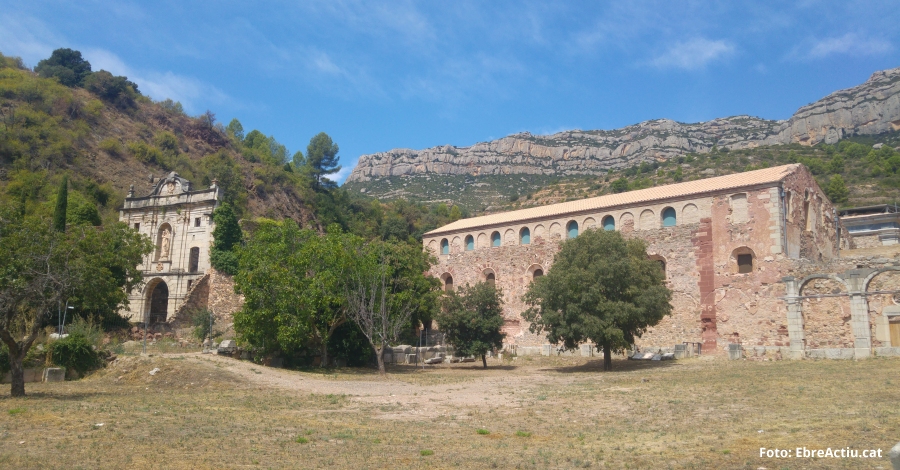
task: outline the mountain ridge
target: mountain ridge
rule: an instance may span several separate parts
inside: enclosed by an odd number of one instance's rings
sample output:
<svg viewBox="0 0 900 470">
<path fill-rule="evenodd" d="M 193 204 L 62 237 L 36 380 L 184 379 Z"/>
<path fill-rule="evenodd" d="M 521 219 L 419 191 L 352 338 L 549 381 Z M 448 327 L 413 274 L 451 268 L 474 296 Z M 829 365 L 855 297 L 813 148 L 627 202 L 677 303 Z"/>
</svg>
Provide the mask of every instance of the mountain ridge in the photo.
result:
<svg viewBox="0 0 900 470">
<path fill-rule="evenodd" d="M 668 119 L 655 119 L 612 130 L 570 130 L 548 135 L 535 135 L 523 132 L 466 147 L 444 145 L 421 150 L 397 149 L 362 156 L 346 181 L 351 188 L 365 188 L 366 182 L 398 176 L 433 175 L 536 175 L 555 176 L 602 175 L 609 171 L 623 169 L 645 161 L 662 161 L 688 153 L 707 154 L 716 147 L 734 150 L 795 143 L 810 146 L 823 142 L 831 144 L 851 135 L 871 135 L 900 130 L 900 67 L 874 72 L 867 81 L 854 87 L 836 91 L 814 102 L 801 107 L 788 120 L 769 120 L 746 115 L 731 116 L 698 123 L 682 123 Z"/>
</svg>

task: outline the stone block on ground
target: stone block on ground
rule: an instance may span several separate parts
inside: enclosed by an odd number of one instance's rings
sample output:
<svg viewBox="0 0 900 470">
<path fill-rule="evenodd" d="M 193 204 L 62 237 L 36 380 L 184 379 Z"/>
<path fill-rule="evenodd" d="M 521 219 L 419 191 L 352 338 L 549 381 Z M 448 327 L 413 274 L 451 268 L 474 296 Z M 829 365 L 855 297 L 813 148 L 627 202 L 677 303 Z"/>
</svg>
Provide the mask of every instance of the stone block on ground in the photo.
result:
<svg viewBox="0 0 900 470">
<path fill-rule="evenodd" d="M 675 358 L 675 353 L 665 353 L 661 355 L 661 360 L 674 360 Z"/>
<path fill-rule="evenodd" d="M 218 345 L 217 349 L 217 353 L 221 355 L 233 355 L 237 348 L 237 343 L 233 340 L 224 340 Z"/>
<path fill-rule="evenodd" d="M 42 382 L 61 382 L 65 380 L 65 368 L 45 368 L 43 372 Z"/>
<path fill-rule="evenodd" d="M 442 356 L 435 356 L 437 357 L 430 358 L 425 360 L 425 364 L 436 364 L 443 363 L 445 358 Z"/>
</svg>

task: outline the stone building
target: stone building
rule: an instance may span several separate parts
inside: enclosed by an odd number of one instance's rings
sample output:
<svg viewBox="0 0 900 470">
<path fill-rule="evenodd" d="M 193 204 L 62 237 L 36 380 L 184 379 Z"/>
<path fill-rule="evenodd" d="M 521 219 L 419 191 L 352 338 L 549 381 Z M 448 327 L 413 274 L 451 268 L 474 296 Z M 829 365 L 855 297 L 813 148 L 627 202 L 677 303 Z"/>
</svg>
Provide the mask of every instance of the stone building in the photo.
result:
<svg viewBox="0 0 900 470">
<path fill-rule="evenodd" d="M 786 313 L 784 277 L 790 275 L 800 261 L 822 263 L 838 256 L 838 247 L 835 210 L 806 167 L 795 164 L 562 203 L 460 220 L 424 234 L 423 245 L 439 258 L 431 273 L 443 281 L 445 288 L 484 281 L 493 282 L 503 290 L 506 342 L 513 346 L 538 346 L 544 339 L 531 334 L 520 314 L 526 308 L 521 299 L 531 281 L 550 270 L 560 242 L 588 229 L 619 230 L 627 237 L 640 237 L 647 242 L 649 257 L 659 261 L 673 294 L 673 314 L 644 334 L 637 345 L 645 347 L 669 347 L 683 343 L 701 343 L 704 352 L 722 351 L 731 343 L 774 348 L 790 348 L 792 338 Z"/>
<path fill-rule="evenodd" d="M 844 236 L 853 242 L 849 248 L 864 248 L 893 245 L 900 243 L 900 213 L 895 205 L 878 205 L 845 209 L 839 212 L 841 223 L 845 231 Z"/>
<path fill-rule="evenodd" d="M 134 322 L 163 323 L 172 318 L 177 310 L 183 305 L 195 286 L 210 269 L 210 250 L 214 225 L 212 213 L 222 198 L 222 191 L 214 182 L 208 189 L 194 190 L 189 181 L 172 172 L 157 182 L 150 195 L 136 198 L 132 187 L 118 216 L 121 221 L 143 234 L 148 235 L 155 245 L 154 251 L 145 258 L 141 266 L 145 282 L 142 287 L 129 294 L 129 311 L 124 315 Z"/>
</svg>

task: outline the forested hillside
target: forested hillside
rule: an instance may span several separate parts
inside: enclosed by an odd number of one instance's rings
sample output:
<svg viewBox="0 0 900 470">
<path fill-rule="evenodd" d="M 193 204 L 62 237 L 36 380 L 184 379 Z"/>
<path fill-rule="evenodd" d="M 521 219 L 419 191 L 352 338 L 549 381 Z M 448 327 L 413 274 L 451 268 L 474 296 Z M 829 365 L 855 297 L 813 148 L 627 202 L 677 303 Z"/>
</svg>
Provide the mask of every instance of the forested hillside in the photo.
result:
<svg viewBox="0 0 900 470">
<path fill-rule="evenodd" d="M 69 177 L 69 222 L 98 225 L 117 220 L 117 211 L 132 184 L 136 195 L 149 194 L 154 180 L 173 170 L 203 188 L 215 178 L 239 216 L 245 219 L 264 217 L 276 219 L 289 218 L 321 232 L 333 222 L 360 236 L 416 240 L 423 232 L 464 215 L 458 208 L 407 204 L 404 200 L 386 205 L 358 195 L 351 196 L 327 178 L 339 168 L 339 148 L 325 132 L 312 137 L 306 149 L 292 153 L 273 136 L 258 130 L 245 130 L 237 118 L 224 125 L 211 110 L 199 116 L 187 116 L 180 103 L 167 100 L 156 102 L 141 94 L 136 84 L 103 70 L 94 72 L 78 50 L 58 49 L 47 59 L 40 62 L 33 71 L 24 66 L 21 59 L 0 55 L 0 204 L 22 204 L 29 213 L 49 215 L 53 210 L 55 191 L 64 175 Z"/>
</svg>

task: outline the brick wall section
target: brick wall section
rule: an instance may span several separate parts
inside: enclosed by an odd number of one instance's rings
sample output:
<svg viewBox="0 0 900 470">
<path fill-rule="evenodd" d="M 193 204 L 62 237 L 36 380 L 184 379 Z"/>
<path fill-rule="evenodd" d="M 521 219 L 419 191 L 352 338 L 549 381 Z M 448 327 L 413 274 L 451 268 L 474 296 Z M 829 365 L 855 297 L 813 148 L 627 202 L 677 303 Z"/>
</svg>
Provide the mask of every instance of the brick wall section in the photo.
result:
<svg viewBox="0 0 900 470">
<path fill-rule="evenodd" d="M 713 239 L 712 219 L 703 217 L 696 232 L 694 232 L 691 240 L 696 250 L 696 256 L 697 270 L 699 274 L 699 288 L 701 312 L 700 316 L 701 332 L 701 337 L 704 352 L 711 352 L 716 349 L 717 337 L 715 290 Z"/>
</svg>

